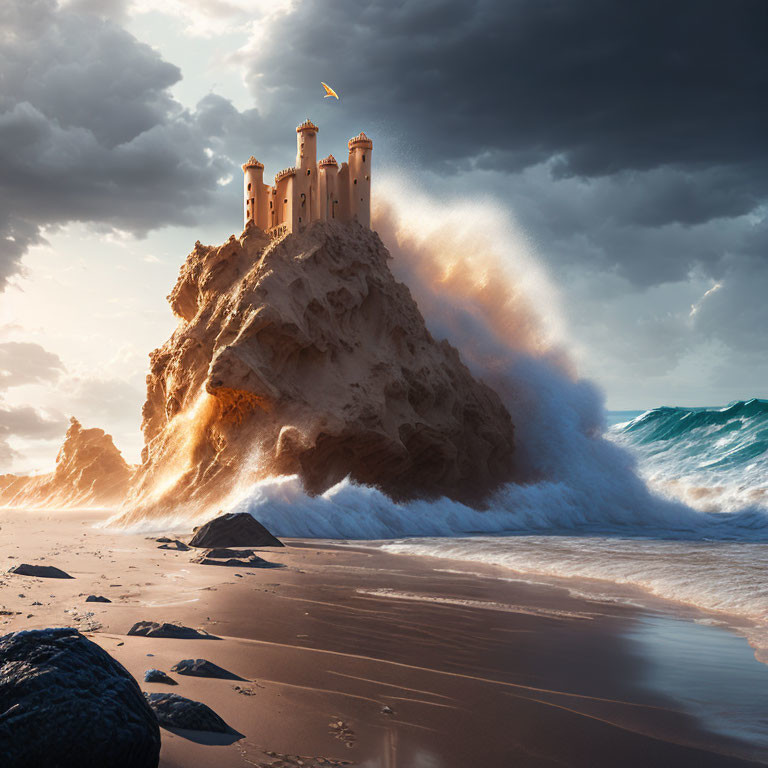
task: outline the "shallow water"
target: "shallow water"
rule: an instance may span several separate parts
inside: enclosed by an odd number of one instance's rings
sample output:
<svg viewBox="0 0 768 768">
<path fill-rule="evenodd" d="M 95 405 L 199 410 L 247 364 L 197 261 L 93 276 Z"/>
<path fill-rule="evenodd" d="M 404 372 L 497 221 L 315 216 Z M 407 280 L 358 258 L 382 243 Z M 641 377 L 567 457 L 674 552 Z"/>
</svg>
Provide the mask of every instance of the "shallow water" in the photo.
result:
<svg viewBox="0 0 768 768">
<path fill-rule="evenodd" d="M 645 672 L 642 685 L 671 697 L 688 713 L 696 717 L 711 731 L 738 738 L 760 747 L 768 755 L 768 666 L 758 663 L 746 640 L 721 628 L 665 617 L 643 617 L 625 633 L 638 656 L 643 660 Z"/>
</svg>

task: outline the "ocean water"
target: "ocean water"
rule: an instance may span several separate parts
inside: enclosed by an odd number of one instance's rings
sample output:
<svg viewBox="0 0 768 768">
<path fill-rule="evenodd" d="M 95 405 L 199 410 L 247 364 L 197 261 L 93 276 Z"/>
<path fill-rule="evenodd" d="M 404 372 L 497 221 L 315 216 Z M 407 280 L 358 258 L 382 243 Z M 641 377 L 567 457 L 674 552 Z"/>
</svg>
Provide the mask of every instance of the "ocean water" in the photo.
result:
<svg viewBox="0 0 768 768">
<path fill-rule="evenodd" d="M 605 433 L 582 443 L 583 455 L 571 467 L 552 472 L 552 479 L 503 487 L 486 510 L 473 510 L 447 499 L 396 504 L 375 489 L 344 481 L 318 498 L 306 496 L 297 477 L 279 478 L 258 484 L 234 509 L 251 512 L 279 535 L 367 541 L 392 553 L 427 555 L 468 563 L 494 564 L 531 580 L 566 582 L 573 579 L 597 599 L 662 599 L 708 612 L 713 621 L 738 625 L 763 660 L 768 660 L 768 400 L 750 400 L 719 408 L 660 408 L 648 411 L 607 414 Z M 582 441 L 574 429 L 573 441 Z"/>
</svg>

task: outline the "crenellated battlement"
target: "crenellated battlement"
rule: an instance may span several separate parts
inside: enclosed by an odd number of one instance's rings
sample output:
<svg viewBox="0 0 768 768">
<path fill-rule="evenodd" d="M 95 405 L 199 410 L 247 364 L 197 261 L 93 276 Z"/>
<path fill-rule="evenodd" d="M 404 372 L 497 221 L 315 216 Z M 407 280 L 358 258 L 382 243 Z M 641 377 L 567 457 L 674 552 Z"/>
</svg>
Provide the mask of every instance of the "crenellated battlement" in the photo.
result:
<svg viewBox="0 0 768 768">
<path fill-rule="evenodd" d="M 297 133 L 304 131 L 314 131 L 315 133 L 319 132 L 319 128 L 308 118 L 296 128 Z"/>
<path fill-rule="evenodd" d="M 362 132 L 348 141 L 348 148 L 351 149 L 356 146 L 372 149 L 373 144 L 370 138 L 363 132 Z"/>
<path fill-rule="evenodd" d="M 316 147 L 318 128 L 309 118 L 297 127 L 297 157 L 295 166 L 283 169 L 274 176 L 274 187 L 263 183 L 264 165 L 253 156 L 242 166 L 244 174 L 244 209 L 245 227 L 257 226 L 275 238 L 299 230 L 311 222 L 317 220 L 357 221 L 370 228 L 370 167 L 373 142 L 363 131 L 348 141 L 349 159 L 340 166 L 332 154 L 318 162 Z"/>
<path fill-rule="evenodd" d="M 292 167 L 281 170 L 275 176 L 275 181 L 276 183 L 282 179 L 286 177 L 295 175 L 296 171 L 296 167 Z"/>
</svg>

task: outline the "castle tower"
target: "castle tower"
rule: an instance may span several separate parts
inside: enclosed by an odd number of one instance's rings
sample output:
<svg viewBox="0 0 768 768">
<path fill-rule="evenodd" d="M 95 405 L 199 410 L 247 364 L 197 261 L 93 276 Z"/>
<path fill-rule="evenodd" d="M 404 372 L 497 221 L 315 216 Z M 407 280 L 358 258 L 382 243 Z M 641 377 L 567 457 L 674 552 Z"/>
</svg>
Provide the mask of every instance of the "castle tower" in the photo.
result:
<svg viewBox="0 0 768 768">
<path fill-rule="evenodd" d="M 244 174 L 244 228 L 248 227 L 249 221 L 263 229 L 267 229 L 268 223 L 267 198 L 267 188 L 263 181 L 264 165 L 252 156 L 242 167 Z"/>
<path fill-rule="evenodd" d="M 296 230 L 298 214 L 296 204 L 296 186 L 297 168 L 290 168 L 280 171 L 275 177 L 275 183 L 273 199 L 276 218 L 274 226 L 278 228 L 278 234 L 289 233 Z"/>
<path fill-rule="evenodd" d="M 319 218 L 319 202 L 317 156 L 317 133 L 319 129 L 311 120 L 307 119 L 297 127 L 297 147 L 296 174 L 294 188 L 294 195 L 295 225 L 304 226 L 310 222 Z"/>
<path fill-rule="evenodd" d="M 349 152 L 349 218 L 357 221 L 364 226 L 370 227 L 370 220 L 371 200 L 370 196 L 371 184 L 371 159 L 373 143 L 363 132 L 348 141 Z"/>
<path fill-rule="evenodd" d="M 330 220 L 340 218 L 338 190 L 338 164 L 332 154 L 318 163 L 318 196 L 319 206 L 318 219 L 323 220 Z"/>
</svg>

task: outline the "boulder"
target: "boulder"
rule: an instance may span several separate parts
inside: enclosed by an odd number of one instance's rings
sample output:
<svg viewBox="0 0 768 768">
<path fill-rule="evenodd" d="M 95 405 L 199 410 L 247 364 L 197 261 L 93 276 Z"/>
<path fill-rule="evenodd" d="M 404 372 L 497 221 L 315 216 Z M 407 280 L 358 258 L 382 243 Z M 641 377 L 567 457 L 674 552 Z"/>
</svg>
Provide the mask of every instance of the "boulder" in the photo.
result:
<svg viewBox="0 0 768 768">
<path fill-rule="evenodd" d="M 226 724 L 224 720 L 205 704 L 171 693 L 144 693 L 145 698 L 154 712 L 160 725 L 171 728 L 222 733 L 229 733 L 232 729 Z"/>
<path fill-rule="evenodd" d="M 18 575 L 46 578 L 69 579 L 74 578 L 64 571 L 54 566 L 50 566 L 22 563 L 9 569 L 8 573 L 12 573 Z"/>
<path fill-rule="evenodd" d="M 85 602 L 90 602 L 111 603 L 112 601 L 104 596 L 90 595 L 86 598 Z"/>
<path fill-rule="evenodd" d="M 258 547 L 280 547 L 285 546 L 249 513 L 228 513 L 215 518 L 196 529 L 194 536 L 189 542 L 190 547 L 203 548 Z"/>
<path fill-rule="evenodd" d="M 171 671 L 181 675 L 236 680 L 242 681 L 244 678 L 234 674 L 205 659 L 184 659 L 173 666 Z"/>
<path fill-rule="evenodd" d="M 156 768 L 159 760 L 160 736 L 157 720 L 136 682 L 122 666 L 100 647 L 70 627 L 16 632 L 0 638 L 0 764 L 6 768 Z"/>
<path fill-rule="evenodd" d="M 161 623 L 148 621 L 141 621 L 134 624 L 128 632 L 127 635 L 161 638 L 186 639 L 219 639 L 203 630 L 197 630 L 180 625 L 165 622 Z"/>
</svg>

